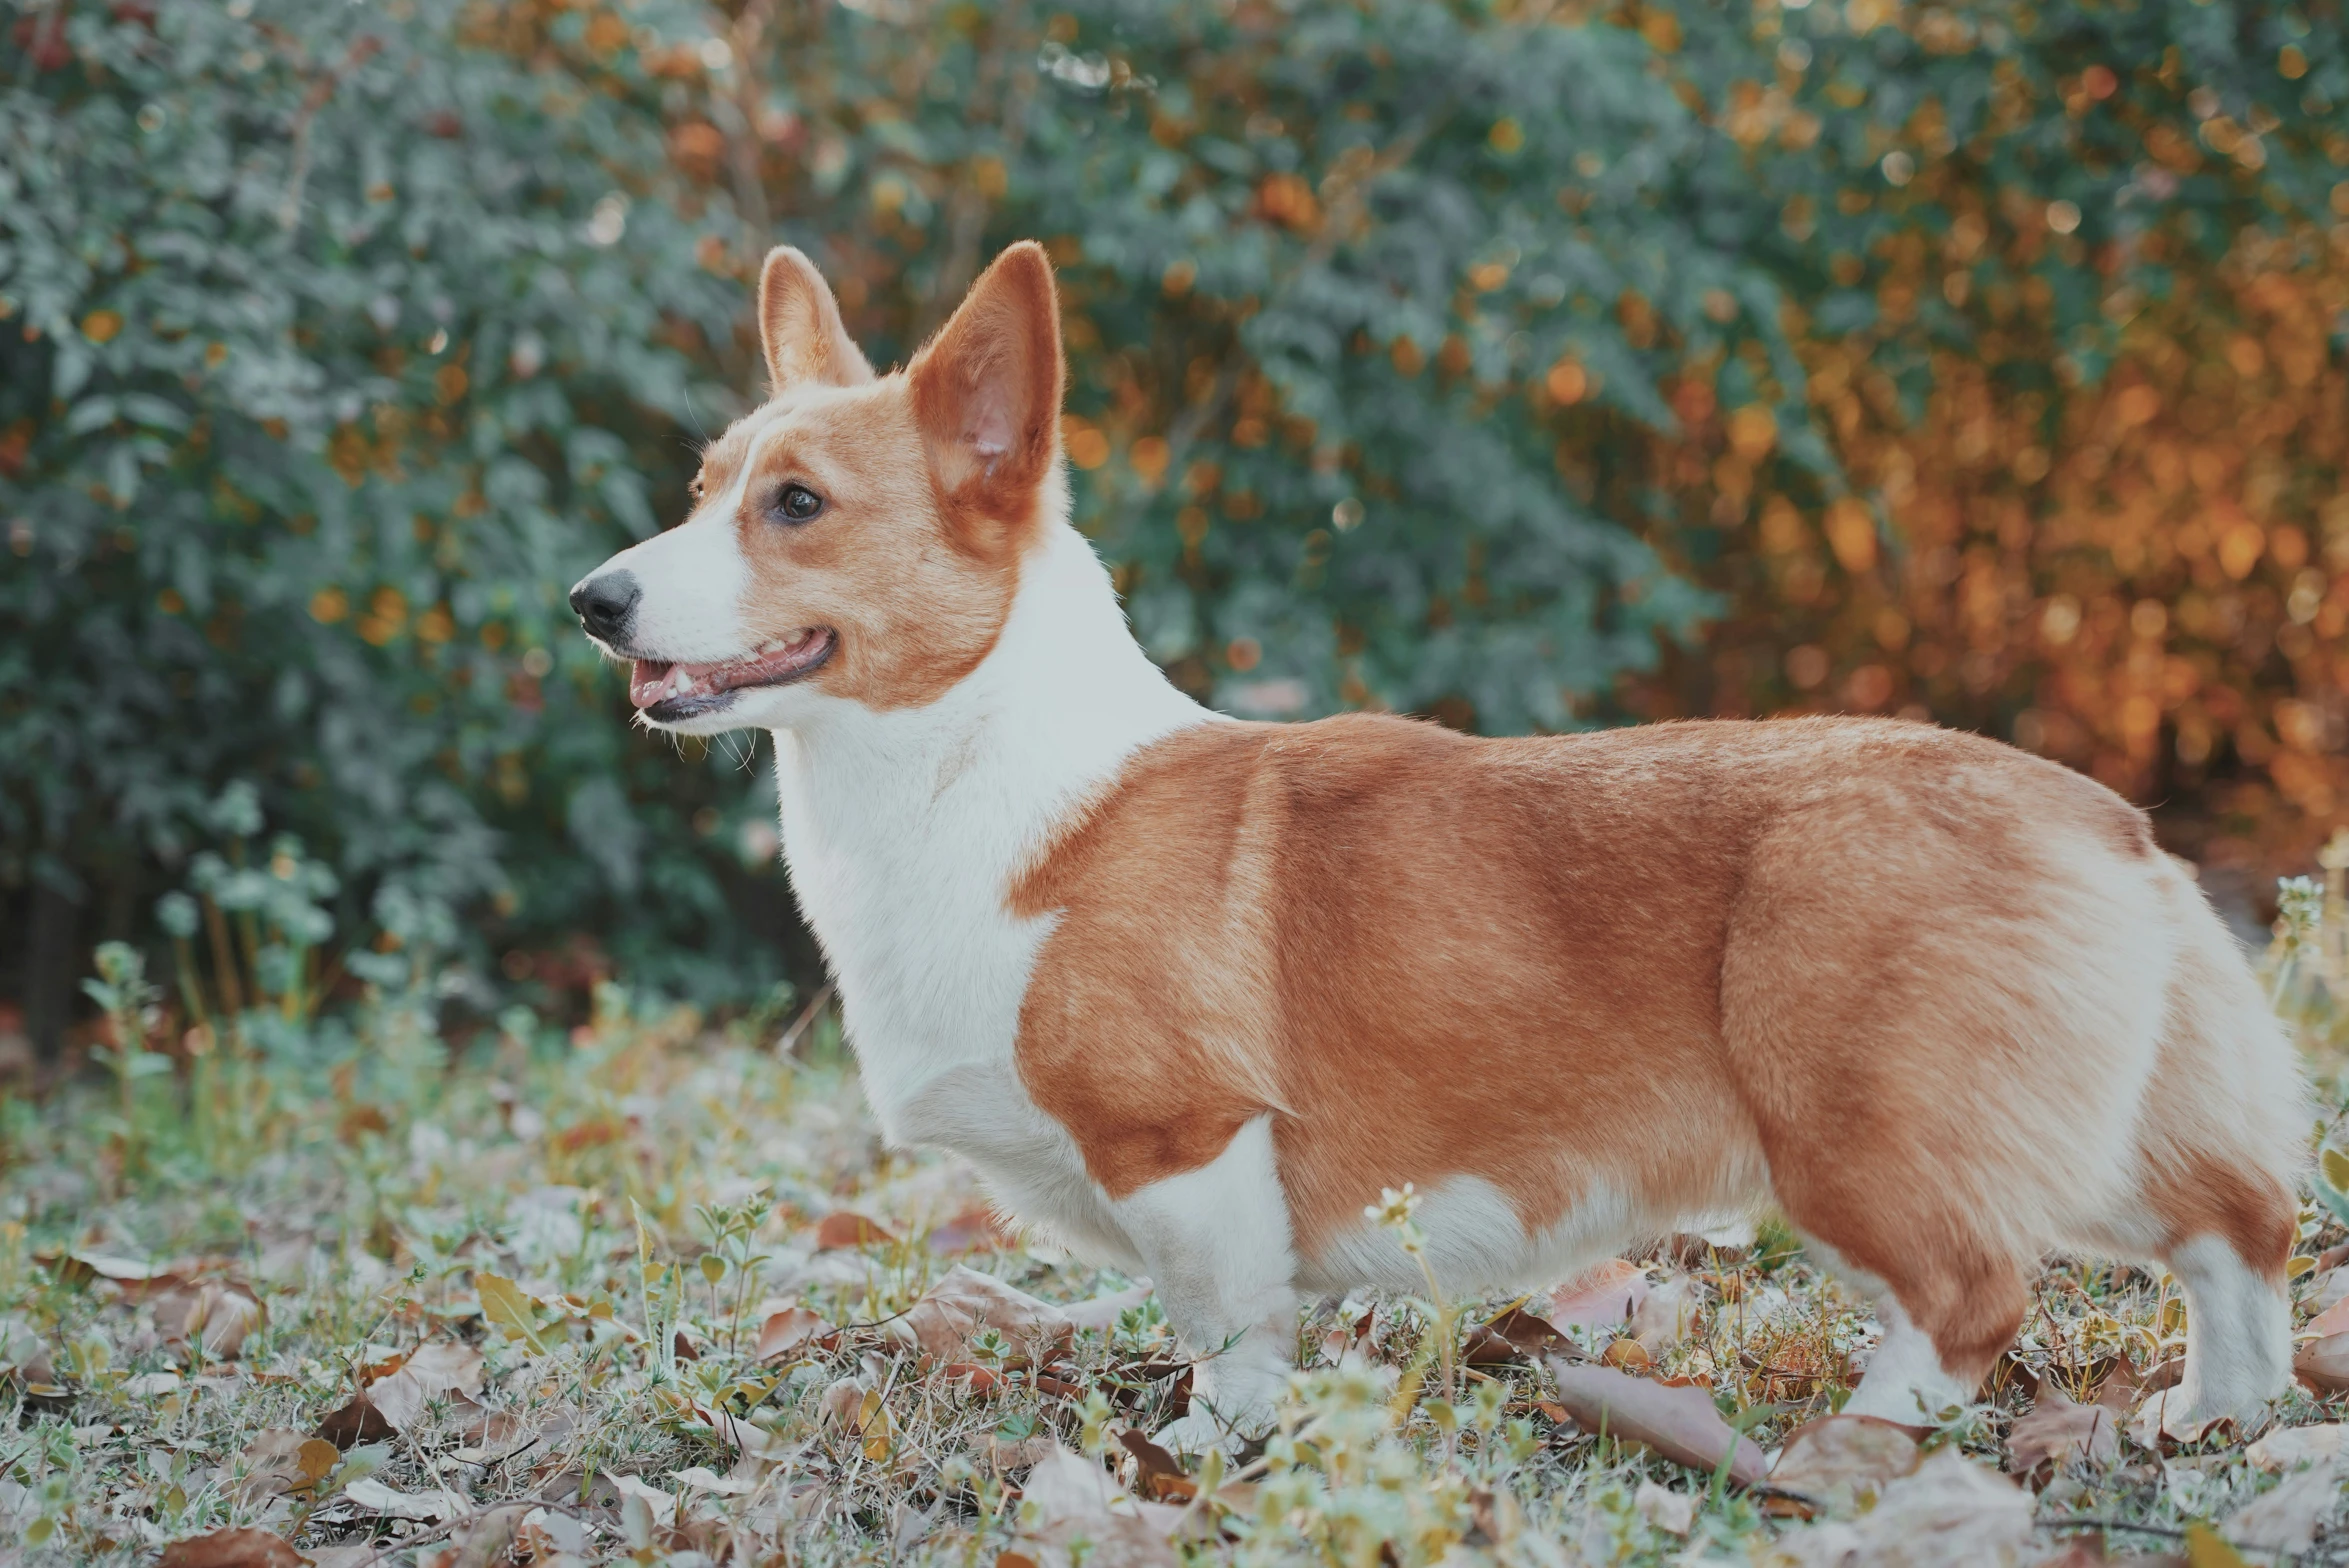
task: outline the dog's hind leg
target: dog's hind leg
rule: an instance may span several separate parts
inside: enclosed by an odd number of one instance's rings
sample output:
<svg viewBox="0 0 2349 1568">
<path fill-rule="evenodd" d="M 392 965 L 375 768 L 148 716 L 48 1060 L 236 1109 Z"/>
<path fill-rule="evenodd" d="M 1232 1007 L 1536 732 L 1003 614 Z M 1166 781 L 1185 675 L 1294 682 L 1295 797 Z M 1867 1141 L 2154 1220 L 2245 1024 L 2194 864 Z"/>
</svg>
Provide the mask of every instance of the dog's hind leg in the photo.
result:
<svg viewBox="0 0 2349 1568">
<path fill-rule="evenodd" d="M 1269 1114 L 1245 1123 L 1218 1157 L 1199 1169 L 1148 1184 L 1113 1205 L 1114 1213 L 1149 1271 L 1163 1309 L 1185 1351 L 1195 1358 L 1190 1414 L 1157 1434 L 1157 1441 L 1173 1450 L 1197 1452 L 1258 1435 L 1271 1425 L 1275 1405 L 1296 1365 L 1298 1302 L 1289 1216 L 1276 1164 Z"/>
</svg>

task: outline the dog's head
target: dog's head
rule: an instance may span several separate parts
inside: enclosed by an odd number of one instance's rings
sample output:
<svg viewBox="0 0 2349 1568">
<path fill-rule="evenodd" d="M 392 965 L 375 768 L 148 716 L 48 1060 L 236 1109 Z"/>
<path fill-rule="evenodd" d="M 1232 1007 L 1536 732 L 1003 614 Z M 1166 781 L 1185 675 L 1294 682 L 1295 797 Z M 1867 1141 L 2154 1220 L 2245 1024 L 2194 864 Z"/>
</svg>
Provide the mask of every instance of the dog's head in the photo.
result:
<svg viewBox="0 0 2349 1568">
<path fill-rule="evenodd" d="M 591 638 L 616 658 L 632 661 L 630 697 L 646 724 L 688 734 L 791 725 L 813 711 L 815 693 L 880 710 L 928 705 L 968 674 L 992 647 L 1010 608 L 1022 555 L 1063 498 L 1058 429 L 1062 363 L 1054 282 L 1043 249 L 1026 241 L 1005 251 L 973 285 L 955 315 L 903 370 L 877 377 L 845 331 L 832 291 L 804 254 L 784 246 L 767 256 L 760 283 L 759 324 L 772 387 L 768 401 L 708 445 L 684 522 L 611 558 L 574 588 L 569 600 Z"/>
</svg>

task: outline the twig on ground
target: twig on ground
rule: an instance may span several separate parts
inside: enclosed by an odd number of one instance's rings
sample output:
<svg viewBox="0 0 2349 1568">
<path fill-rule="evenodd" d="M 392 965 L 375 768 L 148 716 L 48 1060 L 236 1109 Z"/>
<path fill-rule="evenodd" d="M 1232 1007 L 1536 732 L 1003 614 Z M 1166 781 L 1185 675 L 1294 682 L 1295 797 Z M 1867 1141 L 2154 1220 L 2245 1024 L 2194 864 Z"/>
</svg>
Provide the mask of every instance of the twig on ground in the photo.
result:
<svg viewBox="0 0 2349 1568">
<path fill-rule="evenodd" d="M 831 1002 L 835 994 L 835 986 L 828 982 L 806 1006 L 778 1040 L 775 1054 L 788 1058 L 795 1054 L 801 1037 L 826 1005 Z"/>
</svg>

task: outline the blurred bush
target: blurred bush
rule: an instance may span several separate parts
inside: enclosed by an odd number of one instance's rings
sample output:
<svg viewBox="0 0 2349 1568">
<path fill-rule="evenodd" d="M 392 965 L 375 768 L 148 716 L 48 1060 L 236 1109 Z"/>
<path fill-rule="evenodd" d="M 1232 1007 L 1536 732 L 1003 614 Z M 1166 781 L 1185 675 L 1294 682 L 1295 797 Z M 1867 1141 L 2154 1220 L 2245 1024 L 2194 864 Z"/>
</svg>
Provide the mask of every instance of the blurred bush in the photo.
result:
<svg viewBox="0 0 2349 1568">
<path fill-rule="evenodd" d="M 692 440 L 742 408 L 757 382 L 745 289 L 767 244 L 786 238 L 816 254 L 876 358 L 903 357 L 1003 241 L 1045 236 L 1064 270 L 1080 520 L 1115 564 L 1142 639 L 1184 686 L 1237 711 L 1283 717 L 1375 703 L 1498 731 L 1634 716 L 1819 707 L 1932 713 L 2064 757 L 2143 797 L 2187 801 L 2242 854 L 2294 852 L 2336 812 L 2342 554 L 2348 60 L 2338 0 L 2307 5 L 1579 5 L 1087 0 L 1063 10 L 958 3 L 303 6 L 165 3 L 19 6 L 0 50 L 0 506 L 15 564 L 0 585 L 0 877 L 35 976 L 100 936 L 142 933 L 226 783 L 256 785 L 268 821 L 335 865 L 346 940 L 387 883 L 463 909 L 509 981 L 583 976 L 605 960 L 552 954 L 583 929 L 652 983 L 713 996 L 763 977 L 785 942 L 766 794 L 723 751 L 697 770 L 624 727 L 618 686 L 570 632 L 559 595 L 595 559 L 677 514 Z"/>
</svg>

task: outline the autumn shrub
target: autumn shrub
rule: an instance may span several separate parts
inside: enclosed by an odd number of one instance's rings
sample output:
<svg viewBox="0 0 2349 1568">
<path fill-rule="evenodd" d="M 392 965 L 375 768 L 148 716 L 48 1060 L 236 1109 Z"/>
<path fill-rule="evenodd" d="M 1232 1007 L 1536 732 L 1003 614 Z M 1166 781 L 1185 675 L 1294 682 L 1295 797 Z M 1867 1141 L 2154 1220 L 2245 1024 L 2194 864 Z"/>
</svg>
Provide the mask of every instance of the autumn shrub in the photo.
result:
<svg viewBox="0 0 2349 1568">
<path fill-rule="evenodd" d="M 2300 857 L 2340 811 L 2343 337 L 2349 53 L 2339 5 L 1843 3 L 1459 5 L 1423 0 L 1079 0 L 1067 6 L 725 4 L 20 4 L 0 43 L 0 515 L 0 927 L 40 1034 L 62 1026 L 76 954 L 108 935 L 164 944 L 150 913 L 214 832 L 207 816 L 233 783 L 334 873 L 338 940 L 372 942 L 383 889 L 455 910 L 477 1010 L 519 995 L 584 1012 L 614 968 L 706 1001 L 815 967 L 787 906 L 754 746 L 674 749 L 628 730 L 618 685 L 568 626 L 561 590 L 611 549 L 679 515 L 693 440 L 747 405 L 761 376 L 744 306 L 758 256 L 780 238 L 815 254 L 877 360 L 909 354 L 1000 243 L 1040 235 L 1062 270 L 1072 371 L 1064 435 L 1083 525 L 1113 564 L 1139 636 L 1182 686 L 1231 711 L 1281 718 L 1376 706 L 1496 732 L 1692 712 L 1902 711 L 1999 733 L 2162 806 L 2175 845 L 2247 864 Z"/>
</svg>

